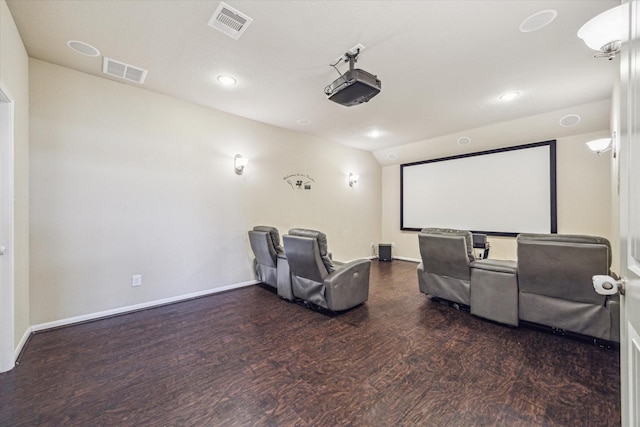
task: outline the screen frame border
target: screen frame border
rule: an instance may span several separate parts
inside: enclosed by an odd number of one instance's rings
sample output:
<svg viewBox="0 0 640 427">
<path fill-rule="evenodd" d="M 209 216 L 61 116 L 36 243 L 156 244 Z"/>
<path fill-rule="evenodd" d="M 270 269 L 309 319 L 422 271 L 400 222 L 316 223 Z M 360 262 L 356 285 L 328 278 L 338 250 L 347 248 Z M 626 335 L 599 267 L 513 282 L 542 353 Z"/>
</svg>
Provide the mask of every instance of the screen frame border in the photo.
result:
<svg viewBox="0 0 640 427">
<path fill-rule="evenodd" d="M 550 178 L 549 182 L 550 188 L 550 234 L 557 234 L 557 186 L 556 155 L 556 140 L 549 140 L 547 141 L 539 142 L 469 153 L 407 163 L 400 164 L 400 231 L 421 231 L 421 228 L 409 227 L 404 227 L 404 168 L 414 166 L 437 162 L 448 161 L 464 158 L 507 152 L 511 151 L 522 150 L 547 146 L 549 147 L 549 154 Z M 521 233 L 515 232 L 505 232 L 486 230 L 469 230 L 475 233 L 479 233 L 496 236 L 515 237 Z"/>
</svg>

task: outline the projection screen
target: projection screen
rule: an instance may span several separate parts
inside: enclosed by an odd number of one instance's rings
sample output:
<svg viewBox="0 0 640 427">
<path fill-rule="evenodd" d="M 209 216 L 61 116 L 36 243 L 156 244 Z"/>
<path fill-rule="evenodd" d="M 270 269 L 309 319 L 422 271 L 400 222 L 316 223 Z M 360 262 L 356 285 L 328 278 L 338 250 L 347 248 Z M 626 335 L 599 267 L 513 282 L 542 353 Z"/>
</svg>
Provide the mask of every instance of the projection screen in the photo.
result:
<svg viewBox="0 0 640 427">
<path fill-rule="evenodd" d="M 525 232 L 536 233 L 557 233 L 556 182 L 556 140 L 404 164 L 400 165 L 401 221 L 401 230 L 417 231 L 427 227 L 455 228 L 493 235 L 512 236 Z"/>
</svg>

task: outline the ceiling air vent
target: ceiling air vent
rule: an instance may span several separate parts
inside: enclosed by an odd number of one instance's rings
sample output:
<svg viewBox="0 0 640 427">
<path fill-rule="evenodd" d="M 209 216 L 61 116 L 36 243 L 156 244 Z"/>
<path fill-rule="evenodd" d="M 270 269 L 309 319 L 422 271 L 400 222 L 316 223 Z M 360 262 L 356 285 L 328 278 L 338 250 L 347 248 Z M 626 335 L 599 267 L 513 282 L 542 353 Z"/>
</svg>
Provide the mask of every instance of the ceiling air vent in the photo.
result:
<svg viewBox="0 0 640 427">
<path fill-rule="evenodd" d="M 221 1 L 208 23 L 209 26 L 220 31 L 234 39 L 238 39 L 253 20 L 253 19 Z"/>
<path fill-rule="evenodd" d="M 148 71 L 137 67 L 114 60 L 110 58 L 104 57 L 103 64 L 103 73 L 132 82 L 140 84 L 144 83 Z"/>
</svg>

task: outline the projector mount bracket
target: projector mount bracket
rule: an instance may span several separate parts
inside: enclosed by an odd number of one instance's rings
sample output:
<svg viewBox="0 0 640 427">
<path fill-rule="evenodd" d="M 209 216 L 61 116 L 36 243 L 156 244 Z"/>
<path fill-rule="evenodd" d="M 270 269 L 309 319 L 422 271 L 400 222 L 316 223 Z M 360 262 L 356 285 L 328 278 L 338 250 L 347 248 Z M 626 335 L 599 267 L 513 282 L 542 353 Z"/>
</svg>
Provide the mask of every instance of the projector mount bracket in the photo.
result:
<svg viewBox="0 0 640 427">
<path fill-rule="evenodd" d="M 353 50 L 347 52 L 334 63 L 329 65 L 336 70 L 341 77 L 344 75 L 340 72 L 336 66 L 341 62 L 349 62 L 349 70 L 352 71 L 354 70 L 354 66 L 357 61 L 358 57 L 360 53 L 360 49 L 361 48 L 357 47 L 354 52 Z"/>
</svg>

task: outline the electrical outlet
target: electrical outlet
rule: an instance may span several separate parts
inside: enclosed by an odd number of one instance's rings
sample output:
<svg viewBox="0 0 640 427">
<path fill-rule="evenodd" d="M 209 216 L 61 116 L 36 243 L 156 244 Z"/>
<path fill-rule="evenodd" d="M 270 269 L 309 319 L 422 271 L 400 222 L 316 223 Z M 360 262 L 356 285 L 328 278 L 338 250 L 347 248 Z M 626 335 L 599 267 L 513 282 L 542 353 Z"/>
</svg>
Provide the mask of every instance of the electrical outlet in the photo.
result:
<svg viewBox="0 0 640 427">
<path fill-rule="evenodd" d="M 142 282 L 142 275 L 133 275 L 131 285 L 132 283 L 132 287 L 136 287 L 141 286 Z"/>
</svg>

